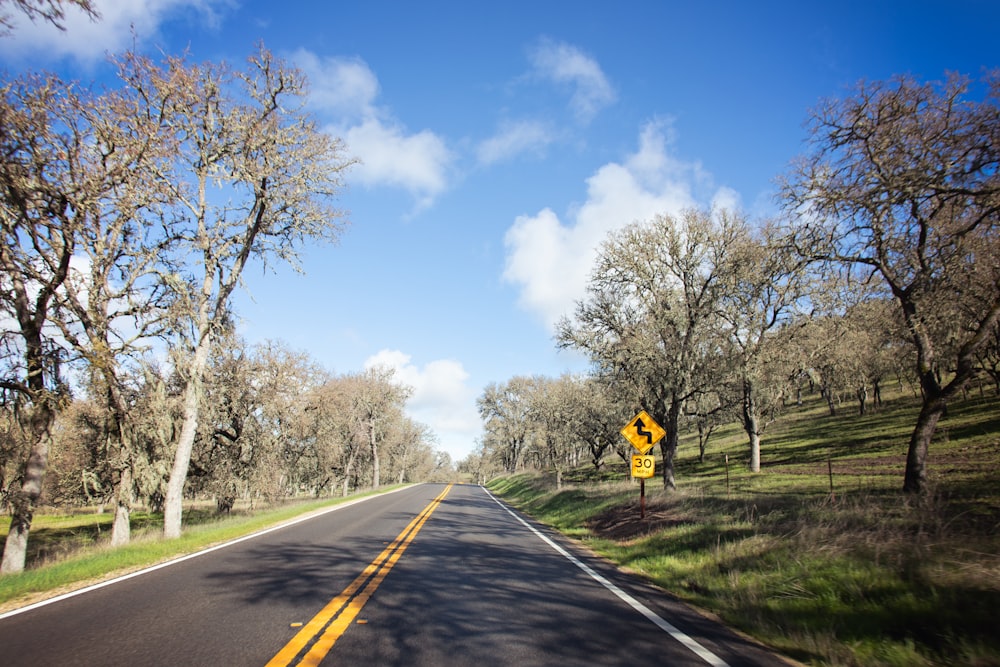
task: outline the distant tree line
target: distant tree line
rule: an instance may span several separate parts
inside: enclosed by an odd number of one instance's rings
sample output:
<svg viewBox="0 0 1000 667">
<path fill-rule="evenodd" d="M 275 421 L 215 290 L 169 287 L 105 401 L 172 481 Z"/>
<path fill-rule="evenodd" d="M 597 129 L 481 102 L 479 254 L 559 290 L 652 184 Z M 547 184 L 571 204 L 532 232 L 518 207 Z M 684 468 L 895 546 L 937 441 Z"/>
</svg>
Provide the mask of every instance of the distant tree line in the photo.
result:
<svg viewBox="0 0 1000 667">
<path fill-rule="evenodd" d="M 203 403 L 185 489 L 185 496 L 214 499 L 220 512 L 229 510 L 235 501 L 273 502 L 292 497 L 345 495 L 358 489 L 429 479 L 451 472 L 451 459 L 436 450 L 432 431 L 403 414 L 410 389 L 396 381 L 391 370 L 378 367 L 341 375 L 331 374 L 306 355 L 274 342 L 251 346 L 228 335 L 213 346 L 204 385 Z M 123 462 L 107 450 L 108 421 L 99 386 L 82 387 L 60 410 L 53 425 L 53 450 L 45 486 L 46 503 L 58 506 L 92 505 L 114 507 L 119 499 Z M 183 420 L 183 382 L 175 370 L 150 364 L 128 379 L 127 402 L 133 412 L 129 420 L 132 445 L 129 469 L 136 502 L 154 512 L 163 510 L 173 445 Z M 5 471 L 8 475 L 17 457 L 7 457 Z M 121 540 L 121 531 L 112 533 L 112 541 Z"/>
<path fill-rule="evenodd" d="M 718 424 L 738 421 L 746 435 L 748 469 L 760 472 L 763 433 L 787 406 L 800 403 L 804 390 L 820 391 L 832 414 L 850 400 L 861 414 L 879 404 L 887 380 L 911 383 L 923 401 L 908 447 L 903 490 L 916 494 L 927 490 L 926 462 L 935 427 L 951 400 L 976 378 L 1000 387 L 1000 71 L 985 74 L 974 96 L 970 80 L 953 75 L 945 83 L 925 84 L 906 78 L 860 86 L 851 97 L 824 103 L 811 118 L 810 150 L 781 181 L 782 216 L 775 220 L 752 221 L 738 211 L 694 209 L 635 223 L 610 235 L 600 249 L 584 300 L 557 327 L 557 345 L 587 353 L 593 369 L 586 377 L 552 379 L 518 377 L 487 387 L 478 403 L 486 434 L 467 466 L 487 474 L 531 468 L 563 469 L 589 453 L 597 467 L 606 452 L 629 455 L 618 430 L 643 408 L 667 431 L 661 443 L 664 487 L 675 487 L 673 462 L 682 425 L 697 429 L 703 458 L 707 438 Z"/>
</svg>

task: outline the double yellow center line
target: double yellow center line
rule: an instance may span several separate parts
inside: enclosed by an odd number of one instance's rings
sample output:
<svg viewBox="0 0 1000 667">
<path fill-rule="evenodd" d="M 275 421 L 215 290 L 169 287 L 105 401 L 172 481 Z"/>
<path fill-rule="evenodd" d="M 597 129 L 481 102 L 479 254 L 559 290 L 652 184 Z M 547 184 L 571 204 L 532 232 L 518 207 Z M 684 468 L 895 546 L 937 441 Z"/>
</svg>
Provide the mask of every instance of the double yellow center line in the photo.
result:
<svg viewBox="0 0 1000 667">
<path fill-rule="evenodd" d="M 318 665 L 350 625 L 437 507 L 450 492 L 452 485 L 450 484 L 413 519 L 386 549 L 382 551 L 346 589 L 333 599 L 294 636 L 283 649 L 268 662 L 266 667 L 285 667 L 289 665 L 310 666 Z M 294 661 L 308 645 L 308 650 L 299 662 Z"/>
</svg>

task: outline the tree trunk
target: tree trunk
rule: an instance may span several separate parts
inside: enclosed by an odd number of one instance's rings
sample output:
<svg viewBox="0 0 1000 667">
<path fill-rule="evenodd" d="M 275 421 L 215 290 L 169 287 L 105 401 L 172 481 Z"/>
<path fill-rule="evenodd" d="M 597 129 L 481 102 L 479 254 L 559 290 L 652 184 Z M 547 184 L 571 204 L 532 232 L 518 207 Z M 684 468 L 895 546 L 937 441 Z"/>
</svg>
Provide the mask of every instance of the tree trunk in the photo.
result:
<svg viewBox="0 0 1000 667">
<path fill-rule="evenodd" d="M 826 399 L 828 406 L 830 416 L 836 416 L 836 410 L 835 399 L 833 391 L 829 387 L 821 387 L 821 395 Z"/>
<path fill-rule="evenodd" d="M 41 330 L 32 323 L 25 323 L 22 317 L 22 329 L 26 345 L 25 360 L 27 368 L 28 395 L 31 405 L 26 416 L 26 430 L 31 440 L 31 447 L 25 467 L 21 488 L 10 495 L 11 520 L 0 569 L 0 574 L 22 572 L 25 566 L 27 543 L 36 503 L 41 496 L 51 440 L 51 426 L 55 416 L 55 397 L 46 388 L 46 359 L 41 337 Z M 59 381 L 54 376 L 51 381 Z"/>
<path fill-rule="evenodd" d="M 750 457 L 749 468 L 751 472 L 760 473 L 761 463 L 760 440 L 759 432 L 758 433 L 755 429 L 748 432 L 748 435 L 750 447 Z"/>
<path fill-rule="evenodd" d="M 709 424 L 707 419 L 699 419 L 697 423 L 699 444 L 699 462 L 704 464 L 707 447 L 707 444 L 714 430 L 715 426 Z"/>
<path fill-rule="evenodd" d="M 109 443 L 108 453 L 117 448 L 120 471 L 117 488 L 115 492 L 115 511 L 111 534 L 111 546 L 120 546 L 130 542 L 130 514 L 134 499 L 134 487 L 132 441 L 126 434 L 124 404 L 118 392 L 110 383 L 118 381 L 114 373 L 106 372 L 106 382 L 108 382 L 107 402 L 112 418 L 112 423 L 109 429 L 109 435 L 118 441 L 114 443 Z"/>
<path fill-rule="evenodd" d="M 664 426 L 665 435 L 661 443 L 661 452 L 663 459 L 663 481 L 664 489 L 676 490 L 675 470 L 673 464 L 678 445 L 679 432 L 679 419 L 681 403 L 678 399 L 673 398 L 667 411 Z"/>
<path fill-rule="evenodd" d="M 345 466 L 343 487 L 342 492 L 342 497 L 347 497 L 349 493 L 349 486 L 354 463 L 357 452 L 356 448 L 352 448 L 351 454 Z"/>
<path fill-rule="evenodd" d="M 126 462 L 121 474 L 116 499 L 114 516 L 111 535 L 111 546 L 120 546 L 130 542 L 130 513 L 133 497 L 133 480 L 130 462 Z"/>
<path fill-rule="evenodd" d="M 378 489 L 380 485 L 380 466 L 376 433 L 375 417 L 369 417 L 369 433 L 372 461 L 372 489 Z"/>
<path fill-rule="evenodd" d="M 207 365 L 209 350 L 209 340 L 206 334 L 199 343 L 195 353 L 185 387 L 181 430 L 168 483 L 164 507 L 164 522 L 163 533 L 165 538 L 179 538 L 181 534 L 182 520 L 183 492 L 197 430 L 198 419 L 204 372 Z"/>
<path fill-rule="evenodd" d="M 915 427 L 910 439 L 906 463 L 903 488 L 904 492 L 918 494 L 924 493 L 927 488 L 926 462 L 929 446 L 934 434 L 937 423 L 946 410 L 946 400 L 939 394 L 932 396 L 925 392 L 925 398 Z"/>
<path fill-rule="evenodd" d="M 939 419 L 944 412 L 943 400 L 937 405 L 938 401 L 925 401 L 921 408 L 916 427 L 910 437 L 910 445 L 906 455 L 906 471 L 903 477 L 903 492 L 921 494 L 927 489 L 927 452 Z"/>
<path fill-rule="evenodd" d="M 11 507 L 11 520 L 0 569 L 0 574 L 22 572 L 25 567 L 27 544 L 35 506 L 42 492 L 42 486 L 46 470 L 51 437 L 50 428 L 54 413 L 49 403 L 51 399 L 44 395 L 40 400 L 40 404 L 32 407 L 29 419 L 29 428 L 33 441 L 21 488 L 12 494 L 10 501 Z"/>
<path fill-rule="evenodd" d="M 676 490 L 676 485 L 673 461 L 677 448 L 677 435 L 676 430 L 671 431 L 668 427 L 665 432 L 667 432 L 660 444 L 663 461 L 663 483 L 664 489 Z"/>
<path fill-rule="evenodd" d="M 757 412 L 757 406 L 753 391 L 753 383 L 748 379 L 744 379 L 743 386 L 743 428 L 749 439 L 750 453 L 750 460 L 749 467 L 750 471 L 756 473 L 760 472 L 761 459 L 760 446 L 760 435 L 759 416 Z"/>
<path fill-rule="evenodd" d="M 406 471 L 409 455 L 409 442 L 407 441 L 403 446 L 400 454 L 398 458 L 400 468 L 398 476 L 398 484 L 403 484 L 406 475 Z"/>
<path fill-rule="evenodd" d="M 983 332 L 960 350 L 957 358 L 954 377 L 945 387 L 941 385 L 940 376 L 935 368 L 933 347 L 921 330 L 911 327 L 918 352 L 917 370 L 921 388 L 922 406 L 909 445 L 904 479 L 903 492 L 923 495 L 927 490 L 926 461 L 929 447 L 939 420 L 947 414 L 947 401 L 964 387 L 976 375 L 977 367 L 974 354 L 985 336 Z"/>
</svg>

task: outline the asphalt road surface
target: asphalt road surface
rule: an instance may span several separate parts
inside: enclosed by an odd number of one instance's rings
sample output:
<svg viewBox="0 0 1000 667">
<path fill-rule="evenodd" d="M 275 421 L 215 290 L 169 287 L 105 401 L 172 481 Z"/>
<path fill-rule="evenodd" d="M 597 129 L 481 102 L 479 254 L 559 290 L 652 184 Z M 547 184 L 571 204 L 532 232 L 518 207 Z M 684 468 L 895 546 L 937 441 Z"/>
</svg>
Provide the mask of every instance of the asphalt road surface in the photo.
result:
<svg viewBox="0 0 1000 667">
<path fill-rule="evenodd" d="M 479 486 L 427 484 L 380 495 L 71 596 L 0 616 L 0 663 L 7 665 L 168 666 L 363 665 L 449 666 L 536 665 L 788 665 L 779 657 L 585 552 L 559 536 L 512 511 Z"/>
</svg>

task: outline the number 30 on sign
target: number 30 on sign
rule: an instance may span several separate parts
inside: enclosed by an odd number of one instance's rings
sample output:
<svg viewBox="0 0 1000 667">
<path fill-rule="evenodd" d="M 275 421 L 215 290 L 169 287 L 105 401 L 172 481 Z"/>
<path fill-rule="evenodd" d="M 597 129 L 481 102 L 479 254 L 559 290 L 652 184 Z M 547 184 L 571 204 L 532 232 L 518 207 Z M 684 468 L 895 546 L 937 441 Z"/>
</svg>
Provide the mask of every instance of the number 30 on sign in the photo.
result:
<svg viewBox="0 0 1000 667">
<path fill-rule="evenodd" d="M 655 457 L 648 455 L 633 455 L 631 458 L 631 473 L 633 478 L 653 478 L 655 470 Z"/>
</svg>

